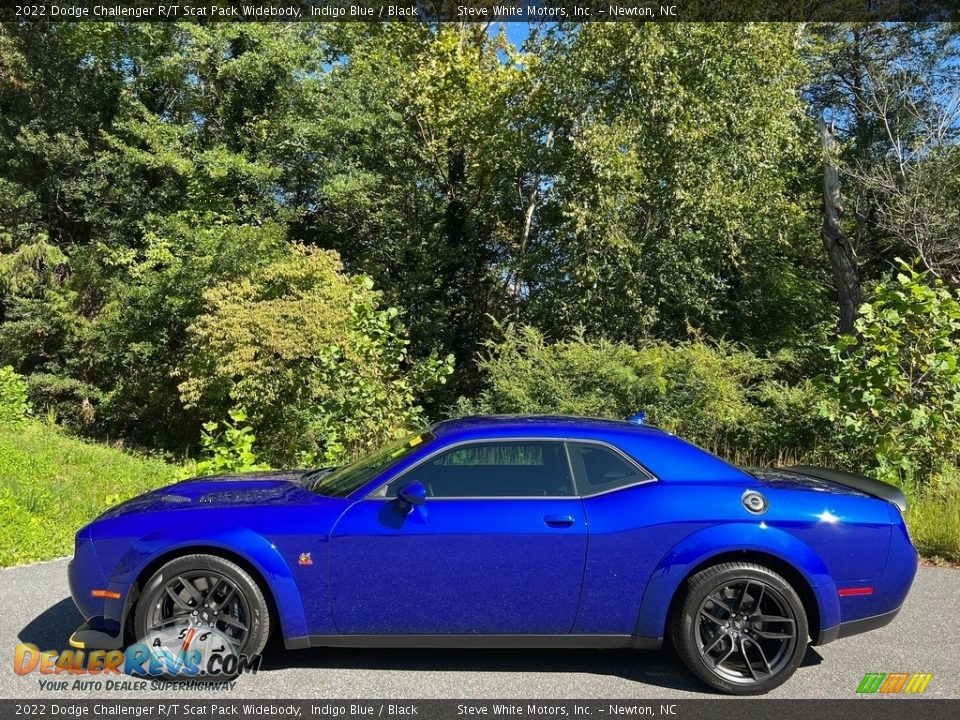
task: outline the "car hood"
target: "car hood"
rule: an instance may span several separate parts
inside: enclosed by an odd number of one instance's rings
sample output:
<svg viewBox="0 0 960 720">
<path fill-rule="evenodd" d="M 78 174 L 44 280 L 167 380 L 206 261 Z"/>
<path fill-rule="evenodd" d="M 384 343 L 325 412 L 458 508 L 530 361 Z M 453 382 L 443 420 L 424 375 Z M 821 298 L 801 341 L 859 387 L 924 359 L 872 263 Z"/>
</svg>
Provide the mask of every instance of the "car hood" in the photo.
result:
<svg viewBox="0 0 960 720">
<path fill-rule="evenodd" d="M 314 494 L 302 486 L 302 479 L 311 470 L 276 470 L 192 478 L 149 492 L 126 501 L 106 511 L 99 518 L 107 518 L 135 512 L 150 512 L 208 505 L 225 506 L 287 504 L 308 493 L 311 498 Z"/>
</svg>

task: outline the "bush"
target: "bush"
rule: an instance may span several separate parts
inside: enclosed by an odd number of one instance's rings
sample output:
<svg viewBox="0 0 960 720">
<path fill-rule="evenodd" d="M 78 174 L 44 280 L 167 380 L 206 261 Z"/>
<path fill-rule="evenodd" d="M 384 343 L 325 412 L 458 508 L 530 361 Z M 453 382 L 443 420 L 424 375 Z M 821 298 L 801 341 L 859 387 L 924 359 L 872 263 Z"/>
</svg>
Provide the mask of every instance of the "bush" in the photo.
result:
<svg viewBox="0 0 960 720">
<path fill-rule="evenodd" d="M 895 279 L 877 287 L 871 302 L 862 305 L 856 325 L 857 337 L 842 336 L 830 349 L 838 369 L 826 384 L 832 403 L 825 414 L 838 425 L 844 441 L 866 466 L 885 479 L 924 482 L 938 472 L 955 466 L 960 448 L 960 301 L 940 282 L 903 264 Z"/>
<path fill-rule="evenodd" d="M 28 399 L 28 392 L 26 380 L 15 372 L 11 366 L 0 367 L 0 427 L 10 427 L 19 426 L 31 412 L 31 406 Z"/>
<path fill-rule="evenodd" d="M 336 253 L 296 247 L 289 254 L 237 281 L 226 283 L 205 293 L 206 309 L 190 330 L 192 352 L 183 372 L 186 378 L 179 388 L 186 403 L 198 407 L 205 417 L 222 417 L 228 407 L 243 406 L 247 411 L 266 458 L 272 463 L 337 463 L 425 422 L 416 398 L 451 373 L 453 360 L 433 357 L 416 364 L 407 357 L 407 342 L 395 308 L 380 309 L 380 297 L 367 277 L 346 275 Z"/>
<path fill-rule="evenodd" d="M 819 391 L 810 383 L 790 387 L 776 379 L 777 363 L 728 344 L 712 345 L 697 341 L 679 344 L 652 343 L 639 347 L 602 340 L 591 342 L 581 336 L 549 344 L 540 332 L 530 327 L 506 327 L 502 341 L 490 344 L 480 363 L 488 384 L 477 400 L 460 399 L 455 413 L 552 413 L 617 418 L 622 419 L 642 409 L 652 423 L 712 450 L 755 462 L 778 457 L 789 447 L 794 454 L 812 450 L 821 434 L 822 419 L 817 414 Z"/>
<path fill-rule="evenodd" d="M 256 455 L 253 448 L 256 438 L 250 426 L 245 424 L 248 415 L 241 409 L 231 409 L 229 413 L 229 420 L 222 423 L 210 422 L 205 424 L 201 437 L 201 447 L 204 458 L 194 465 L 186 464 L 181 473 L 181 477 L 205 476 L 232 473 L 250 472 L 267 469 L 265 465 L 258 464 Z"/>
</svg>

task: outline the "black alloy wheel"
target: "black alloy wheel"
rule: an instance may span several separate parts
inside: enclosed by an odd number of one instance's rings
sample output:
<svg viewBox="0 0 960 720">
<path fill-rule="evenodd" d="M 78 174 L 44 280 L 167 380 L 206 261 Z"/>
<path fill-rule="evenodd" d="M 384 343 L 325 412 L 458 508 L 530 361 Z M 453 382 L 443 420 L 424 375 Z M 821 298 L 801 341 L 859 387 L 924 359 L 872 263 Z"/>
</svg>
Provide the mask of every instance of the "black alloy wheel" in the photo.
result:
<svg viewBox="0 0 960 720">
<path fill-rule="evenodd" d="M 749 563 L 727 563 L 705 569 L 688 579 L 685 597 L 673 620 L 673 641 L 681 658 L 696 675 L 715 688 L 731 694 L 745 695 L 765 693 L 786 681 L 798 667 L 806 650 L 808 629 L 804 608 L 796 592 L 784 578 L 767 568 Z"/>
<path fill-rule="evenodd" d="M 205 569 L 176 574 L 162 584 L 163 592 L 149 609 L 146 629 L 147 633 L 154 633 L 170 627 L 188 622 L 202 628 L 214 628 L 227 637 L 235 648 L 244 647 L 249 636 L 250 612 L 248 602 L 235 583 L 225 576 L 214 571 Z"/>
<path fill-rule="evenodd" d="M 236 654 L 253 655 L 261 652 L 266 644 L 270 629 L 269 606 L 259 585 L 244 568 L 222 557 L 205 554 L 195 554 L 174 559 L 162 566 L 145 584 L 134 611 L 133 631 L 136 639 L 142 640 L 182 628 L 194 628 L 198 633 L 214 630 L 228 640 Z"/>
</svg>

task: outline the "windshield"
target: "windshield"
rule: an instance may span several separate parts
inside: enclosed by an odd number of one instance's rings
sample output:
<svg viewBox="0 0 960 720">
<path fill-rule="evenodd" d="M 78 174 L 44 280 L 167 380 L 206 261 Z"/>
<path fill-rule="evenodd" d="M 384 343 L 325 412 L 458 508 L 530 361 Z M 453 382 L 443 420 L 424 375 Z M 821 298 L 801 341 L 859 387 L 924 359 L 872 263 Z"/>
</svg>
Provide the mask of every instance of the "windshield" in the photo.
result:
<svg viewBox="0 0 960 720">
<path fill-rule="evenodd" d="M 331 472 L 321 470 L 310 473 L 304 478 L 304 485 L 313 491 L 326 496 L 337 497 L 345 497 L 378 475 L 422 445 L 434 439 L 433 435 L 427 430 L 386 446 L 350 464 L 337 468 Z"/>
</svg>

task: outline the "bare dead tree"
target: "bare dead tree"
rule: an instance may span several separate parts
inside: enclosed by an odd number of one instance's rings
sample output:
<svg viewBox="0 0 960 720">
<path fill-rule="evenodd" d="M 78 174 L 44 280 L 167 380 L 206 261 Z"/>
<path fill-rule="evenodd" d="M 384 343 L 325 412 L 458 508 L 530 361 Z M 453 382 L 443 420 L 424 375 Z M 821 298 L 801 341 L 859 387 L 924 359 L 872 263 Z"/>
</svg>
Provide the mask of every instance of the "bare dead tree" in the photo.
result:
<svg viewBox="0 0 960 720">
<path fill-rule="evenodd" d="M 840 187 L 839 171 L 835 158 L 835 138 L 832 130 L 821 116 L 819 126 L 823 156 L 823 222 L 821 230 L 821 238 L 830 261 L 838 300 L 840 313 L 838 330 L 843 334 L 853 334 L 858 310 L 862 300 L 859 275 L 854 250 L 842 228 L 841 221 L 843 209 Z"/>
<path fill-rule="evenodd" d="M 919 259 L 926 269 L 954 285 L 960 284 L 960 145 L 960 79 L 955 72 L 950 76 L 932 76 L 906 72 L 883 74 L 868 68 L 870 90 L 862 100 L 883 131 L 888 151 L 879 162 L 853 164 L 846 172 L 874 198 L 877 228 L 889 238 L 890 245 Z"/>
</svg>

